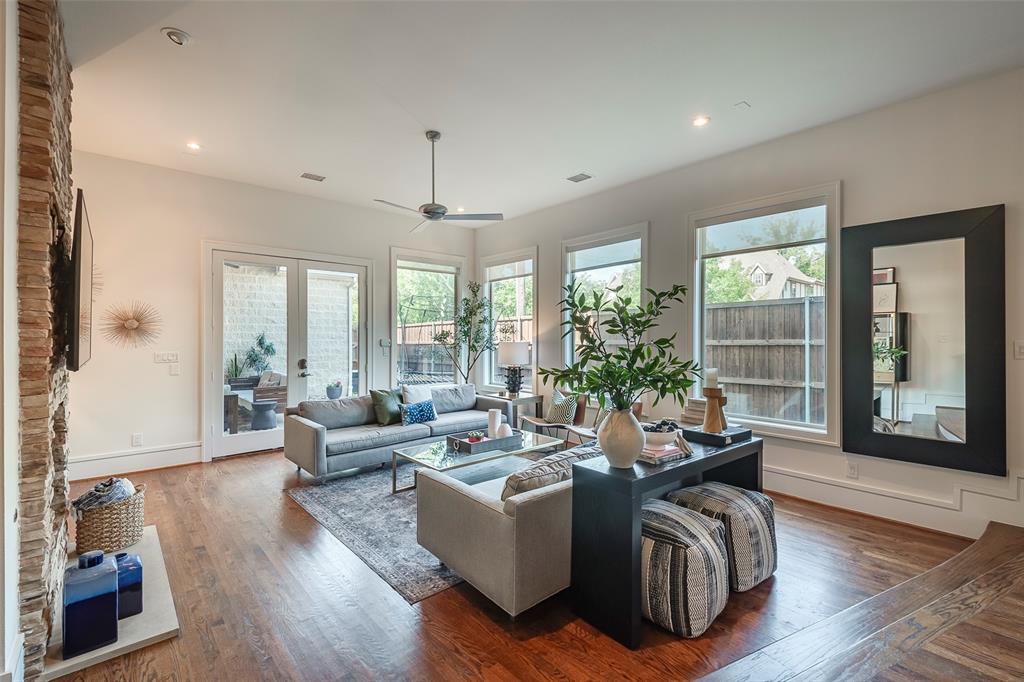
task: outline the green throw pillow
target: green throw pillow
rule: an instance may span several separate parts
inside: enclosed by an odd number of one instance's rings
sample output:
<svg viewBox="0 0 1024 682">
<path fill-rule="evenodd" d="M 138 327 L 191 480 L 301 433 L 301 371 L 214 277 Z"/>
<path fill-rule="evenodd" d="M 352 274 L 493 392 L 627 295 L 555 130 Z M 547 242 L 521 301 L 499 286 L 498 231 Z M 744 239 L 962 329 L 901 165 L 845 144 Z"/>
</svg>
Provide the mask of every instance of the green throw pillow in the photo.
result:
<svg viewBox="0 0 1024 682">
<path fill-rule="evenodd" d="M 399 389 L 393 389 L 389 390 L 371 390 L 370 392 L 376 417 L 379 424 L 386 425 L 401 423 L 402 419 L 400 407 L 401 399 L 401 393 Z"/>
</svg>

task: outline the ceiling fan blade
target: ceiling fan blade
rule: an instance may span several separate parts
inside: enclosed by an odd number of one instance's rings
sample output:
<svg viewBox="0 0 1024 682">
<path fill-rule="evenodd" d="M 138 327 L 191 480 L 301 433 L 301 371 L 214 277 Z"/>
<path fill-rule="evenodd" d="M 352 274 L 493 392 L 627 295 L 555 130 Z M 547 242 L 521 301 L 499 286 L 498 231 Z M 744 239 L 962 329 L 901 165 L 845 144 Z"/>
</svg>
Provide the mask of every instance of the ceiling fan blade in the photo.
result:
<svg viewBox="0 0 1024 682">
<path fill-rule="evenodd" d="M 418 224 L 410 230 L 410 234 L 414 234 L 422 231 L 427 226 L 430 221 L 424 220 Z"/>
<path fill-rule="evenodd" d="M 374 199 L 374 201 L 380 203 L 385 204 L 390 206 L 408 211 L 410 211 L 419 215 L 420 211 L 417 209 L 412 208 L 401 205 L 388 201 L 380 199 Z"/>
<path fill-rule="evenodd" d="M 475 220 L 500 221 L 504 219 L 502 213 L 481 213 L 477 214 L 458 213 L 454 214 L 448 214 L 442 219 L 446 221 L 453 220 Z"/>
</svg>

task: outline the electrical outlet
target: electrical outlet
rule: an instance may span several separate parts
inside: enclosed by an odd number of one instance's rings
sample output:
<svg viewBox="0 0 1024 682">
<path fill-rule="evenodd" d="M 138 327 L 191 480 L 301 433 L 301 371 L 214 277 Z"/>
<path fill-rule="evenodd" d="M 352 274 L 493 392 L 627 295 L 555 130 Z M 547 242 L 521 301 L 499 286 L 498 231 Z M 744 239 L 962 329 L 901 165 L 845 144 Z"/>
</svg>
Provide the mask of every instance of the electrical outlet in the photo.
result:
<svg viewBox="0 0 1024 682">
<path fill-rule="evenodd" d="M 1014 343 L 1014 359 L 1019 360 L 1024 360 L 1024 340 L 1015 340 Z"/>
<path fill-rule="evenodd" d="M 181 374 L 180 363 L 174 362 L 168 365 L 169 371 L 170 376 L 178 376 Z"/>
<path fill-rule="evenodd" d="M 139 432 L 131 433 L 131 447 L 141 447 L 143 444 L 143 433 Z"/>
<path fill-rule="evenodd" d="M 857 462 L 847 458 L 846 463 L 846 477 L 852 479 L 857 479 L 859 476 L 859 470 Z"/>
</svg>

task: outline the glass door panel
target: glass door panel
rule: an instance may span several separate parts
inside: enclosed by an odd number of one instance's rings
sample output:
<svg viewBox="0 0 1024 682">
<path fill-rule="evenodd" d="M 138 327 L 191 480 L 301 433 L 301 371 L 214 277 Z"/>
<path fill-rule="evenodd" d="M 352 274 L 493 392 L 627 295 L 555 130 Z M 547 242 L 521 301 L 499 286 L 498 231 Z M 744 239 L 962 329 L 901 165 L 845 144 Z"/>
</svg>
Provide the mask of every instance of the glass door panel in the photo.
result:
<svg viewBox="0 0 1024 682">
<path fill-rule="evenodd" d="M 217 328 L 223 381 L 223 408 L 220 414 L 218 456 L 281 447 L 284 411 L 288 403 L 289 355 L 294 352 L 290 316 L 295 308 L 291 293 L 294 289 L 295 267 L 288 259 L 277 259 L 254 255 L 218 252 L 214 268 L 218 286 L 215 295 L 219 311 Z"/>
<path fill-rule="evenodd" d="M 368 391 L 365 371 L 366 366 L 365 289 L 366 267 L 360 266 L 303 261 L 301 265 L 300 286 L 300 307 L 303 318 L 305 372 L 300 372 L 300 379 L 305 385 L 299 392 L 303 399 L 318 400 L 355 396 Z"/>
</svg>

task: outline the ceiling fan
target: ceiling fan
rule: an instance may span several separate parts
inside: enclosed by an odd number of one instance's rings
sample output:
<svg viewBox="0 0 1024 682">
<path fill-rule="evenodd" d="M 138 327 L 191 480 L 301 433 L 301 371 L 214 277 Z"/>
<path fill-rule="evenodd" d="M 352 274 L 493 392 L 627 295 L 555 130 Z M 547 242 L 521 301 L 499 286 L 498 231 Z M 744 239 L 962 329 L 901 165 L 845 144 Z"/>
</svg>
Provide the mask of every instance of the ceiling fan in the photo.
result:
<svg viewBox="0 0 1024 682">
<path fill-rule="evenodd" d="M 424 219 L 409 232 L 414 234 L 425 228 L 429 222 L 462 220 L 471 221 L 503 221 L 503 213 L 482 213 L 472 214 L 464 213 L 448 214 L 448 208 L 442 204 L 436 203 L 435 188 L 434 150 L 436 141 L 440 139 L 441 135 L 438 131 L 428 130 L 425 137 L 431 142 L 431 201 L 422 205 L 417 209 L 412 208 L 381 199 L 374 199 L 374 201 L 418 214 Z"/>
</svg>

